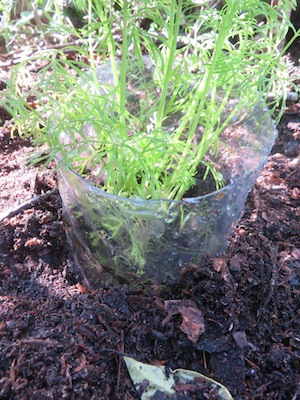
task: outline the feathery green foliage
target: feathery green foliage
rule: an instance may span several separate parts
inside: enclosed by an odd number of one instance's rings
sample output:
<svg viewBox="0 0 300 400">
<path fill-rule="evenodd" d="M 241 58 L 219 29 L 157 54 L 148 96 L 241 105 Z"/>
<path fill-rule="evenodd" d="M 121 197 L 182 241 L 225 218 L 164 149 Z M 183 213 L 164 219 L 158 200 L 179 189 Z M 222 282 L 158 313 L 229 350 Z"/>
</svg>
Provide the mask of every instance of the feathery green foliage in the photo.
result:
<svg viewBox="0 0 300 400">
<path fill-rule="evenodd" d="M 126 0 L 111 1 L 73 0 L 78 14 L 84 15 L 84 25 L 75 29 L 70 19 L 66 19 L 57 1 L 53 0 L 53 13 L 58 17 L 47 25 L 44 34 L 56 32 L 66 36 L 71 35 L 81 42 L 80 48 L 68 45 L 60 50 L 51 49 L 38 52 L 15 68 L 1 101 L 13 117 L 20 134 L 33 136 L 37 143 L 48 143 L 50 153 L 37 155 L 36 161 L 53 159 L 59 155 L 59 161 L 84 175 L 94 168 L 98 168 L 98 175 L 103 177 L 102 188 L 108 192 L 127 197 L 181 199 L 185 192 L 194 184 L 198 166 L 202 163 L 214 175 L 217 189 L 222 185 L 222 178 L 209 160 L 209 155 L 217 153 L 219 136 L 230 121 L 245 107 L 255 104 L 271 91 L 277 94 L 270 107 L 270 114 L 278 107 L 284 110 L 284 96 L 289 78 L 282 56 L 288 44 L 282 48 L 288 28 L 294 29 L 289 21 L 289 9 L 296 6 L 296 1 L 282 0 L 275 7 L 262 0 L 228 0 L 218 9 L 209 2 L 186 0 L 151 0 L 133 2 Z M 26 66 L 38 60 L 48 63 L 37 74 L 37 80 L 33 87 L 26 87 Z M 96 67 L 99 56 L 109 64 L 113 78 L 111 83 L 99 82 Z M 228 99 L 240 99 L 224 119 L 224 112 Z M 154 66 L 150 83 L 145 77 L 147 62 Z M 70 60 L 65 49 L 74 49 L 78 55 L 77 60 Z M 31 107 L 27 99 L 32 96 L 36 97 L 36 108 Z M 132 95 L 136 95 L 134 107 L 129 103 Z M 88 58 L 89 66 L 81 60 Z"/>
</svg>

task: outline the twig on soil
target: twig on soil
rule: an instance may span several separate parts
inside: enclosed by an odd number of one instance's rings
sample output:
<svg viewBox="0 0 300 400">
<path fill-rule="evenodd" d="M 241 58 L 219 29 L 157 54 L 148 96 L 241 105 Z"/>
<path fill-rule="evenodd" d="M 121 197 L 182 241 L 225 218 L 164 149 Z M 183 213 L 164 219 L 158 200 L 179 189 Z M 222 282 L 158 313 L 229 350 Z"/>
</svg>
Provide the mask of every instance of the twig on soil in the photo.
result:
<svg viewBox="0 0 300 400">
<path fill-rule="evenodd" d="M 19 214 L 23 211 L 33 207 L 37 205 L 39 203 L 46 200 L 52 196 L 57 194 L 59 189 L 55 188 L 53 189 L 40 195 L 34 197 L 27 201 L 23 203 L 17 207 L 0 213 L 0 221 L 1 221 L 7 218 L 11 218 Z"/>
</svg>

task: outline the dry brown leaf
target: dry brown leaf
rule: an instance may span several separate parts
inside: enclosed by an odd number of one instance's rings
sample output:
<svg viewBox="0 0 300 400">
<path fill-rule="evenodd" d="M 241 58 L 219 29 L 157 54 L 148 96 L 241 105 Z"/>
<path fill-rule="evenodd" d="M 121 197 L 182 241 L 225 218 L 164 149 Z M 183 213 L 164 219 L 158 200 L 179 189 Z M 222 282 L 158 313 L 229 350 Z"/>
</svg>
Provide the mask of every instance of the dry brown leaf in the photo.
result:
<svg viewBox="0 0 300 400">
<path fill-rule="evenodd" d="M 168 314 L 167 317 L 163 320 L 162 324 L 164 325 L 168 323 L 171 319 L 173 315 L 180 314 L 183 320 L 182 321 L 180 328 L 187 336 L 193 343 L 196 343 L 200 335 L 205 332 L 205 327 L 203 318 L 201 310 L 198 309 L 196 304 L 191 300 L 185 299 L 183 300 L 165 300 L 164 305 L 165 310 Z"/>
<path fill-rule="evenodd" d="M 205 332 L 205 328 L 204 321 L 202 316 L 202 312 L 198 308 L 188 307 L 183 306 L 178 309 L 180 313 L 183 320 L 182 321 L 180 328 L 194 344 L 199 340 L 199 336 Z"/>
<path fill-rule="evenodd" d="M 168 314 L 164 320 L 162 321 L 162 325 L 164 326 L 172 320 L 173 315 L 179 314 L 178 308 L 182 306 L 191 307 L 197 307 L 195 303 L 191 300 L 187 299 L 182 299 L 184 300 L 165 300 L 164 303 L 164 308 L 165 310 Z"/>
<path fill-rule="evenodd" d="M 220 258 L 215 259 L 213 261 L 213 265 L 214 269 L 216 272 L 220 272 L 221 268 L 222 269 L 224 262 L 224 260 Z"/>
<path fill-rule="evenodd" d="M 88 292 L 87 288 L 85 286 L 78 282 L 76 285 L 75 285 L 78 290 L 80 294 L 84 294 Z"/>
</svg>

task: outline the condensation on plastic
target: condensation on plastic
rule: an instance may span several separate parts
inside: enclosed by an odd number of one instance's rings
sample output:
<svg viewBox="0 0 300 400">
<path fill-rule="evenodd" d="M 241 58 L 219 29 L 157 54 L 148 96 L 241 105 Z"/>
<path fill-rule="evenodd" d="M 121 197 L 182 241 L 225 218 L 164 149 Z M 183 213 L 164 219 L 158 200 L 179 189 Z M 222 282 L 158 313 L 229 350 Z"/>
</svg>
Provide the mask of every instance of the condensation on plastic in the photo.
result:
<svg viewBox="0 0 300 400">
<path fill-rule="evenodd" d="M 222 134 L 218 156 L 214 161 L 226 178 L 228 184 L 220 190 L 208 194 L 179 201 L 165 200 L 148 200 L 119 197 L 108 193 L 94 186 L 68 168 L 60 168 L 59 188 L 63 203 L 67 234 L 74 260 L 84 278 L 94 287 L 100 286 L 115 281 L 132 283 L 149 280 L 159 284 L 173 282 L 180 279 L 182 271 L 192 265 L 197 265 L 202 256 L 209 255 L 215 256 L 225 251 L 234 228 L 243 211 L 247 196 L 265 164 L 277 134 L 274 124 L 261 103 L 245 111 L 244 108 Z"/>
</svg>

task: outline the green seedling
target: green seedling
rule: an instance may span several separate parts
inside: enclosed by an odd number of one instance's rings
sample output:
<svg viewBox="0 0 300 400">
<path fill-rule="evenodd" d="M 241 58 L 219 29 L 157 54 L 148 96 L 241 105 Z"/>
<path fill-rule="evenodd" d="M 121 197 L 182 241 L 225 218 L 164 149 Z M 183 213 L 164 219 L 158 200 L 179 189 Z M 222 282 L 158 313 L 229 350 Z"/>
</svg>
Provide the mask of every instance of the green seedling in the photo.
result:
<svg viewBox="0 0 300 400">
<path fill-rule="evenodd" d="M 271 91 L 279 94 L 270 106 L 270 112 L 280 105 L 284 108 L 284 94 L 288 80 L 287 68 L 282 61 L 283 50 L 277 51 L 291 25 L 288 16 L 289 8 L 295 6 L 295 1 L 280 1 L 276 7 L 259 0 L 229 1 L 219 10 L 206 4 L 198 6 L 192 0 L 149 0 L 145 2 L 113 1 L 76 1 L 75 5 L 79 11 L 86 14 L 86 26 L 76 30 L 71 24 L 67 27 L 57 24 L 54 29 L 71 32 L 82 41 L 83 45 L 79 52 L 90 59 L 90 67 L 81 62 L 68 60 L 64 51 L 42 51 L 17 67 L 7 88 L 5 106 L 11 112 L 21 134 L 33 135 L 36 142 L 49 144 L 49 160 L 60 154 L 61 162 L 86 176 L 95 166 L 103 177 L 101 187 L 108 192 L 126 197 L 180 199 L 195 182 L 198 167 L 201 163 L 215 178 L 217 189 L 223 184 L 222 178 L 207 156 L 218 151 L 220 134 L 232 119 L 245 107 L 253 105 Z M 31 88 L 24 87 L 24 68 L 37 59 L 47 61 L 47 66 L 38 71 L 36 84 Z M 96 53 L 110 63 L 112 81 L 99 83 L 96 68 Z M 146 53 L 152 69 L 150 81 L 144 78 L 146 67 L 142 51 Z M 224 117 L 225 106 L 231 98 L 240 99 L 233 109 Z M 37 106 L 33 107 L 26 101 L 31 96 L 35 97 Z M 145 20 L 149 21 L 150 29 L 143 29 L 140 23 Z M 130 107 L 130 96 L 134 96 L 134 107 Z M 88 125 L 93 134 L 87 135 L 85 129 Z M 120 41 L 115 38 L 114 31 L 119 31 Z M 68 137 L 68 146 L 62 141 L 61 137 Z M 176 119 L 175 127 L 168 122 Z M 179 41 L 184 41 L 184 45 L 178 46 Z M 199 139 L 199 126 L 202 133 Z"/>
<path fill-rule="evenodd" d="M 55 32 L 65 36 L 69 34 L 82 44 L 79 48 L 71 44 L 60 50 L 43 50 L 18 65 L 14 70 L 0 101 L 13 117 L 19 134 L 31 136 L 37 144 L 48 144 L 48 153 L 37 153 L 35 161 L 49 161 L 56 159 L 60 168 L 71 168 L 87 179 L 92 174 L 95 182 L 103 191 L 116 196 L 147 200 L 162 199 L 180 201 L 195 184 L 199 169 L 204 169 L 203 179 L 209 175 L 214 177 L 216 190 L 225 184 L 224 178 L 213 161 L 220 147 L 220 136 L 230 123 L 237 123 L 247 109 L 267 98 L 269 92 L 276 94 L 268 105 L 270 115 L 277 109 L 277 123 L 284 110 L 288 84 L 292 84 L 286 66 L 282 58 L 286 50 L 298 34 L 289 20 L 289 10 L 296 7 L 296 0 L 279 0 L 275 6 L 260 0 L 231 0 L 221 2 L 218 8 L 210 1 L 176 0 L 152 0 L 132 2 L 127 0 L 108 1 L 76 0 L 72 1 L 78 12 L 84 15 L 85 25 L 76 29 L 68 18 L 68 25 L 62 24 L 61 10 L 55 0 L 54 9 L 60 18 L 48 25 L 48 34 Z M 122 257 L 142 274 L 150 239 L 142 230 L 149 225 L 149 218 L 128 213 L 126 222 L 118 211 L 103 216 L 98 232 L 108 237 L 113 252 L 123 231 L 129 232 L 123 242 Z M 36 73 L 36 82 L 30 87 L 26 87 L 26 68 L 37 60 L 47 64 Z M 180 231 L 184 231 L 185 225 L 194 215 L 182 215 L 179 210 L 178 222 Z M 156 208 L 155 215 L 166 214 L 169 203 L 165 203 L 162 211 Z M 289 28 L 295 33 L 287 44 L 285 38 Z M 69 59 L 67 55 L 70 50 L 76 52 L 77 60 Z M 103 68 L 97 71 L 100 57 Z M 35 98 L 34 106 L 27 100 Z M 210 232 L 209 225 L 204 231 Z"/>
</svg>

